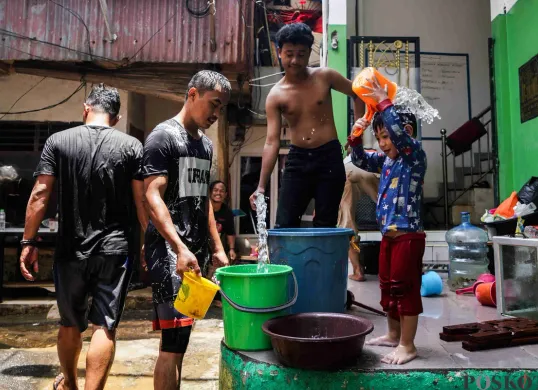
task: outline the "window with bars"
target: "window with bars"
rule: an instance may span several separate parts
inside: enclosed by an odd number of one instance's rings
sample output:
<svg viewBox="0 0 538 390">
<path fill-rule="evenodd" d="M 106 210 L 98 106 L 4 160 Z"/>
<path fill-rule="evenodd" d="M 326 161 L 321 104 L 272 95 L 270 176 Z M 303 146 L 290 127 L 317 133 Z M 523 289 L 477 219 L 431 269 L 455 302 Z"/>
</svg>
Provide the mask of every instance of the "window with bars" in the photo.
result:
<svg viewBox="0 0 538 390">
<path fill-rule="evenodd" d="M 0 166 L 4 165 L 11 166 L 15 169 L 21 179 L 14 182 L 0 182 L 0 207 L 6 211 L 6 221 L 8 227 L 23 227 L 26 208 L 34 182 L 33 173 L 38 164 L 43 147 L 48 137 L 57 132 L 81 125 L 81 122 L 40 122 L 18 121 L 0 121 Z M 56 186 L 51 195 L 45 218 L 55 217 L 57 211 L 57 191 Z"/>
<path fill-rule="evenodd" d="M 81 125 L 81 122 L 40 122 L 18 121 L 0 121 L 0 152 L 38 152 L 42 151 L 44 144 L 49 136 L 57 132 Z"/>
</svg>

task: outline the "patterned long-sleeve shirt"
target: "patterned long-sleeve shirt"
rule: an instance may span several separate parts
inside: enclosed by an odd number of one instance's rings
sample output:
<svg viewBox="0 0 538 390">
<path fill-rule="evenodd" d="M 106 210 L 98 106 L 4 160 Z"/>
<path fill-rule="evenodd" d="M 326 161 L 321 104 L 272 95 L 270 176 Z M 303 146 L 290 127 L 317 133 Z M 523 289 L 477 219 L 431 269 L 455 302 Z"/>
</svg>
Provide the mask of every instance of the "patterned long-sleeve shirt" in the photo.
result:
<svg viewBox="0 0 538 390">
<path fill-rule="evenodd" d="M 381 113 L 383 121 L 393 143 L 399 153 L 395 160 L 390 159 L 384 153 L 366 152 L 361 145 L 353 146 L 352 161 L 359 168 L 373 172 L 381 172 L 376 213 L 378 223 L 382 234 L 392 231 L 414 232 L 423 230 L 421 214 L 421 203 L 423 183 L 427 166 L 426 155 L 422 148 L 420 143 L 405 132 L 399 117 L 394 107 L 390 106 Z"/>
</svg>

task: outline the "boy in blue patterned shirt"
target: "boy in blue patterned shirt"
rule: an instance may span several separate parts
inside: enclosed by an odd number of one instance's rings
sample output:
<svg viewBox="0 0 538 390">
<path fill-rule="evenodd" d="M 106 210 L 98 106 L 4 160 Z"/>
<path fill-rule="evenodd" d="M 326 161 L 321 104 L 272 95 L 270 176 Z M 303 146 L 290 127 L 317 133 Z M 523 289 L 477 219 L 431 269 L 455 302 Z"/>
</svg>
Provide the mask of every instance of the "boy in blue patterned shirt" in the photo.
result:
<svg viewBox="0 0 538 390">
<path fill-rule="evenodd" d="M 381 292 L 381 305 L 388 314 L 388 334 L 371 340 L 367 344 L 396 347 L 394 351 L 384 357 L 381 362 L 392 364 L 404 364 L 418 356 L 414 342 L 418 322 L 418 315 L 423 312 L 420 292 L 422 269 L 422 262 L 425 246 L 425 235 L 423 231 L 420 206 L 423 183 L 427 165 L 426 156 L 419 142 L 412 137 L 416 130 L 416 117 L 409 113 L 399 113 L 388 98 L 386 91 L 374 78 L 369 96 L 374 97 L 378 103 L 378 112 L 374 117 L 372 125 L 376 138 L 383 153 L 367 152 L 363 150 L 361 137 L 348 139 L 353 148 L 352 161 L 357 167 L 374 172 L 382 171 L 378 194 L 377 217 L 383 237 L 381 245 L 379 261 L 379 276 Z M 356 124 L 365 130 L 369 124 L 363 119 L 359 119 Z"/>
</svg>

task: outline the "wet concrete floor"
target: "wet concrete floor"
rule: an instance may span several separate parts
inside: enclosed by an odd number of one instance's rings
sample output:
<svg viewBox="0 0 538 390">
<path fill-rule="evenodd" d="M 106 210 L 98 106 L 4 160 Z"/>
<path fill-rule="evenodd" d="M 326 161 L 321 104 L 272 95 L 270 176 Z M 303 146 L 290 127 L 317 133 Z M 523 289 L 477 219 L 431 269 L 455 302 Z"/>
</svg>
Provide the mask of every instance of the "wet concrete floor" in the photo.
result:
<svg viewBox="0 0 538 390">
<path fill-rule="evenodd" d="M 60 371 L 56 348 L 57 320 L 28 316 L 5 316 L 0 319 L 0 390 L 14 390 L 51 389 L 53 379 Z M 150 312 L 127 312 L 118 330 L 116 357 L 107 384 L 106 389 L 153 389 L 153 368 L 158 355 L 159 341 L 159 332 L 151 332 Z M 182 389 L 218 389 L 219 348 L 223 335 L 222 321 L 214 318 L 220 317 L 220 309 L 212 308 L 209 318 L 196 323 L 184 362 L 182 376 Z M 79 361 L 79 388 L 84 388 L 85 360 L 91 334 L 89 330 L 83 333 L 83 348 Z"/>
</svg>

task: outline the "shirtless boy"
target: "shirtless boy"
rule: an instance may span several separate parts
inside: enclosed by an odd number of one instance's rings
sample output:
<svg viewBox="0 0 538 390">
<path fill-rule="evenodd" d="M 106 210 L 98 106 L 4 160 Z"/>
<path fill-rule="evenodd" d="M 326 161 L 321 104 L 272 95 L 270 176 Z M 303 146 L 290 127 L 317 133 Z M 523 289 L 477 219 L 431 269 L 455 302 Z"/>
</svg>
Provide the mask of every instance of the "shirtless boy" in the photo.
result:
<svg viewBox="0 0 538 390">
<path fill-rule="evenodd" d="M 355 117 L 360 117 L 364 111 L 364 103 L 352 92 L 352 82 L 334 70 L 327 68 L 311 68 L 307 67 L 314 39 L 309 27 L 301 23 L 284 26 L 277 34 L 278 52 L 286 75 L 271 90 L 266 101 L 267 125 L 267 136 L 262 157 L 262 168 L 258 187 L 255 193 L 250 197 L 252 208 L 255 209 L 254 202 L 258 194 L 264 194 L 266 185 L 276 162 L 280 146 L 280 137 L 282 124 L 281 115 L 285 118 L 289 126 L 291 134 L 291 145 L 282 179 L 279 202 L 277 212 L 276 228 L 299 227 L 303 215 L 311 199 L 315 199 L 315 208 L 314 227 L 336 227 L 339 207 L 346 179 L 341 146 L 338 140 L 333 116 L 331 90 L 335 90 L 354 98 Z"/>
</svg>

